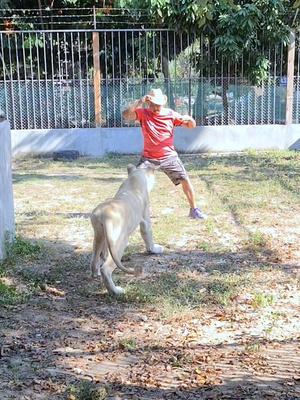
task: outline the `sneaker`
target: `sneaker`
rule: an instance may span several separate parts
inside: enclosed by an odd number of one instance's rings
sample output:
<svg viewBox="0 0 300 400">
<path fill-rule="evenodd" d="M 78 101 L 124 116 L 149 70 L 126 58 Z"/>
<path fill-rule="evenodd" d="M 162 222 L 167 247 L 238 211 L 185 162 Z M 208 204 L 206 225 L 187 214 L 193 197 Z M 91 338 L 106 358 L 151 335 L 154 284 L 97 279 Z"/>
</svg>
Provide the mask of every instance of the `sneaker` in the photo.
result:
<svg viewBox="0 0 300 400">
<path fill-rule="evenodd" d="M 206 214 L 205 214 L 197 207 L 195 208 L 190 210 L 189 217 L 196 219 L 198 218 L 205 219 L 207 218 Z"/>
</svg>

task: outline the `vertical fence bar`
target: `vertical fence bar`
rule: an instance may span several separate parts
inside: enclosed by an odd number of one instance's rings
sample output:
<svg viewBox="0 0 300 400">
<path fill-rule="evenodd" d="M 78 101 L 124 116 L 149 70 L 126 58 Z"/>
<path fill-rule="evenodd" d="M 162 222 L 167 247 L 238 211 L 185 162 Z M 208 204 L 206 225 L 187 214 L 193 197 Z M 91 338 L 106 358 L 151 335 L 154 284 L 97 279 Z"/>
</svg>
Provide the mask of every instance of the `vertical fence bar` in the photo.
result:
<svg viewBox="0 0 300 400">
<path fill-rule="evenodd" d="M 269 125 L 271 116 L 271 120 L 274 120 L 275 115 L 274 110 L 274 108 L 272 113 L 271 100 L 271 95 L 272 87 L 274 87 L 274 81 L 273 79 L 274 75 L 274 71 L 270 70 L 271 65 L 269 61 L 268 72 L 267 88 L 268 96 L 267 94 L 266 105 L 267 103 L 266 111 L 264 114 L 264 123 Z M 271 58 L 271 48 L 269 45 L 268 54 L 268 59 L 270 62 Z"/>
<path fill-rule="evenodd" d="M 273 63 L 274 68 L 273 69 L 273 83 L 272 90 L 273 94 L 272 99 L 272 107 L 274 111 L 275 119 L 276 117 L 276 106 L 277 100 L 276 102 L 277 90 L 277 74 L 278 76 L 277 68 L 277 64 L 276 59 L 277 61 L 277 56 L 278 46 L 275 46 L 274 52 Z M 280 118 L 280 110 L 278 106 L 278 112 Z M 270 121 L 272 122 L 270 123 L 274 123 L 274 119 Z"/>
<path fill-rule="evenodd" d="M 135 75 L 134 73 L 135 69 L 135 55 L 134 46 L 135 42 L 134 31 L 132 31 L 131 34 L 131 41 L 132 45 L 131 48 L 132 64 L 131 69 L 132 67 L 132 77 L 136 76 Z M 132 98 L 133 102 L 136 98 L 141 98 L 142 96 L 142 89 L 140 85 L 139 88 L 139 93 L 137 97 L 136 96 L 136 80 L 132 80 L 133 84 L 134 82 L 134 87 L 133 100 Z"/>
<path fill-rule="evenodd" d="M 124 33 L 124 38 L 125 56 L 125 75 L 124 80 L 126 83 L 126 92 L 128 92 L 129 88 L 130 71 L 129 64 L 128 43 L 129 44 L 128 36 L 128 32 L 126 30 Z"/>
<path fill-rule="evenodd" d="M 57 32 L 57 50 L 58 74 L 58 84 L 59 92 L 58 90 L 59 96 L 59 107 L 60 111 L 59 118 L 59 123 L 60 127 L 63 127 L 63 102 L 62 79 L 63 73 L 62 69 L 61 50 L 61 45 L 59 32 Z"/>
<path fill-rule="evenodd" d="M 21 67 L 19 59 L 19 40 L 18 35 L 15 35 L 15 41 L 16 59 L 16 71 L 17 85 L 19 96 L 22 92 L 20 81 L 20 71 Z M 23 109 L 21 106 L 20 111 L 20 117 L 19 125 L 22 130 L 23 128 Z"/>
<path fill-rule="evenodd" d="M 292 123 L 293 101 L 293 96 L 294 76 L 295 54 L 295 32 L 292 30 L 290 34 L 290 43 L 288 47 L 287 73 L 287 84 L 286 105 L 286 109 L 285 124 L 288 125 Z"/>
<path fill-rule="evenodd" d="M 138 32 L 137 34 L 138 36 L 138 42 L 139 54 L 138 58 L 139 66 L 139 78 L 140 82 L 143 82 L 142 77 L 142 61 L 141 57 L 142 53 L 141 42 L 141 37 L 139 37 L 143 34 Z"/>
<path fill-rule="evenodd" d="M 54 52 L 53 47 L 54 35 L 50 32 L 49 39 L 50 48 L 50 52 L 51 58 L 50 56 L 51 64 L 51 83 L 52 89 L 51 87 L 52 93 L 53 111 L 50 117 L 50 120 L 52 116 L 52 122 L 50 126 L 48 127 L 52 128 L 57 126 L 57 122 L 56 103 L 56 98 L 55 83 L 55 79 L 54 70 L 55 72 L 54 63 Z"/>
<path fill-rule="evenodd" d="M 2 101 L 0 101 L 0 111 L 4 111 L 6 117 L 9 113 L 8 112 L 8 105 L 6 101 L 4 100 L 8 98 L 7 87 L 7 83 L 6 78 L 7 80 L 8 69 L 7 69 L 4 55 L 5 55 L 4 51 L 3 34 L 4 33 L 0 33 L 0 56 L 3 69 L 3 84 L 4 90 L 3 90 L 5 98 L 3 100 L 3 104 L 4 110 L 1 109 L 2 106 L 1 105 Z"/>
<path fill-rule="evenodd" d="M 49 106 L 47 105 L 50 105 L 48 90 L 48 82 L 47 55 L 46 51 L 47 49 L 47 40 L 48 36 L 49 35 L 44 32 L 42 33 L 43 43 L 43 52 L 44 66 L 45 70 L 44 71 L 44 80 L 45 98 L 44 100 L 46 105 L 45 110 L 46 113 L 45 117 L 46 121 L 45 128 L 46 128 L 50 125 L 49 112 Z"/>
<path fill-rule="evenodd" d="M 121 35 L 119 30 L 118 35 L 118 51 L 119 55 L 118 66 L 119 88 L 119 96 L 118 107 L 119 107 L 118 114 L 118 120 L 117 122 L 118 126 L 122 126 L 122 114 L 121 116 L 122 109 L 121 111 L 123 100 L 122 81 L 122 54 L 121 39 Z M 125 34 L 124 31 L 122 36 Z"/>
<path fill-rule="evenodd" d="M 245 104 L 245 100 L 246 94 L 244 94 L 244 87 L 243 90 L 243 98 L 241 104 L 240 119 L 240 123 L 243 124 L 244 124 L 244 118 Z M 244 78 L 244 56 L 242 56 L 241 63 L 241 67 L 240 65 L 241 71 L 240 73 L 243 78 L 242 80 L 243 84 L 243 86 L 245 85 Z M 249 92 L 247 89 L 247 101 L 249 98 Z"/>
<path fill-rule="evenodd" d="M 72 101 L 71 104 L 71 109 L 72 113 L 70 116 L 71 125 L 77 127 L 78 125 L 78 115 L 77 111 L 76 94 L 76 85 L 75 66 L 75 62 L 74 53 L 76 50 L 76 44 L 74 38 L 74 33 L 70 31 L 70 49 L 71 55 L 69 59 L 71 59 L 71 77 L 72 81 L 71 85 L 72 91 L 70 91 Z M 79 114 L 80 119 L 79 124 L 79 126 L 82 126 L 82 118 Z"/>
<path fill-rule="evenodd" d="M 109 126 L 109 80 L 108 61 L 108 51 L 106 51 L 104 52 L 105 62 L 105 91 L 106 107 L 105 112 L 106 110 L 105 120 L 106 126 Z M 108 49 L 109 47 L 108 34 L 105 30 L 104 32 L 104 49 Z"/>
<path fill-rule="evenodd" d="M 167 41 L 166 48 L 167 46 L 167 51 L 165 63 L 165 68 L 167 85 L 167 92 L 171 102 L 172 100 L 173 102 L 173 94 L 170 76 L 170 44 L 169 31 L 166 32 Z M 171 107 L 173 108 L 173 103 L 171 103 Z M 173 34 L 174 36 L 174 33 Z"/>
<path fill-rule="evenodd" d="M 155 83 L 156 79 L 156 67 L 157 69 L 156 60 L 156 33 L 151 33 L 153 34 L 152 39 L 152 50 L 153 74 L 153 84 Z"/>
<path fill-rule="evenodd" d="M 85 72 L 86 92 L 87 104 L 87 108 L 85 108 L 87 117 L 87 119 L 89 122 L 89 126 L 91 126 L 91 104 L 90 93 L 92 85 L 90 84 L 89 67 L 89 52 L 91 52 L 87 49 L 90 48 L 90 38 L 91 36 L 86 33 L 84 33 L 84 39 L 85 59 Z M 100 110 L 102 110 L 101 103 L 101 91 L 100 94 Z"/>
<path fill-rule="evenodd" d="M 116 107 L 115 90 L 115 81 L 116 77 L 115 68 L 115 48 L 114 31 L 111 31 L 110 37 L 111 41 L 111 48 L 112 66 L 111 64 L 112 70 L 112 89 L 111 94 L 112 92 L 112 98 L 111 98 L 113 105 L 113 116 L 112 121 L 113 119 L 113 123 L 112 127 L 116 125 L 116 115 L 115 111 Z M 111 119 L 109 121 L 109 127 L 111 127 Z"/>
<path fill-rule="evenodd" d="M 38 62 L 37 67 L 37 87 L 36 89 L 38 94 L 38 98 L 36 106 L 38 109 L 38 104 L 41 105 L 43 104 L 42 100 L 41 91 L 41 67 L 40 62 Z M 41 60 L 39 46 L 39 33 L 37 33 L 35 34 L 35 38 L 36 54 L 37 60 Z M 43 111 L 41 111 L 45 108 L 43 106 L 42 109 L 40 108 L 38 116 L 39 123 L 38 126 L 41 129 L 43 126 Z"/>
<path fill-rule="evenodd" d="M 63 68 L 65 75 L 64 84 L 65 86 L 64 95 L 66 99 L 65 112 L 63 116 L 65 118 L 64 123 L 66 123 L 67 127 L 69 128 L 71 127 L 70 120 L 70 97 L 71 91 L 69 75 L 69 67 L 68 69 L 69 64 L 68 57 L 70 50 L 70 43 L 68 42 L 69 38 L 70 38 L 69 33 L 65 33 L 64 36 L 64 40 L 63 44 L 64 48 L 64 55 Z"/>
<path fill-rule="evenodd" d="M 92 36 L 93 44 L 93 60 L 94 74 L 93 73 L 94 80 L 94 100 L 95 122 L 95 126 L 100 128 L 101 124 L 101 99 L 100 76 L 100 72 L 99 49 L 99 33 L 95 31 L 94 31 Z"/>
<path fill-rule="evenodd" d="M 82 87 L 83 80 L 82 73 L 82 66 L 81 51 L 82 45 L 80 33 L 79 31 L 77 34 L 78 59 L 78 77 L 77 75 L 79 90 L 79 96 L 78 96 L 80 100 L 79 102 L 80 112 L 81 117 L 84 122 L 85 125 L 89 119 L 85 117 L 83 106 L 83 101 L 80 99 L 84 99 Z M 88 95 L 88 90 L 87 92 L 87 97 Z"/>
<path fill-rule="evenodd" d="M 10 75 L 10 92 L 11 106 L 11 110 L 12 116 L 10 116 L 10 121 L 12 118 L 13 122 L 14 129 L 17 129 L 16 115 L 16 111 L 14 91 L 14 80 L 12 66 L 14 65 L 12 59 L 12 41 L 9 33 L 8 40 L 8 49 L 9 55 Z"/>
<path fill-rule="evenodd" d="M 295 63 L 295 67 L 297 72 L 296 75 L 296 80 L 295 84 L 296 88 L 296 92 L 297 94 L 295 99 L 294 100 L 295 104 L 294 111 L 294 118 L 296 123 L 300 123 L 300 45 L 299 47 L 300 41 L 300 33 L 298 33 L 297 38 L 297 59 Z"/>
</svg>

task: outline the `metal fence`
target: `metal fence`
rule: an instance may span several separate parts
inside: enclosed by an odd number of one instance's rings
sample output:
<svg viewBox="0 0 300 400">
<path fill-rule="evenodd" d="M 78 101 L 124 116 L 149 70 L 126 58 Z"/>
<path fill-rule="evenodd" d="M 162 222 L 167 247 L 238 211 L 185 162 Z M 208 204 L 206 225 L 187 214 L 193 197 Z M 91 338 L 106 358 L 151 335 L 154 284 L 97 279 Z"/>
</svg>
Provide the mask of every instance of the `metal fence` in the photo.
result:
<svg viewBox="0 0 300 400">
<path fill-rule="evenodd" d="M 42 129 L 103 126 L 108 127 L 117 127 L 128 126 L 130 122 L 122 120 L 121 114 L 126 105 L 141 97 L 153 87 L 161 88 L 168 97 L 168 105 L 181 113 L 193 115 L 199 125 L 285 124 L 286 118 L 286 99 L 287 51 L 281 46 L 268 50 L 269 64 L 268 77 L 263 80 L 259 86 L 252 85 L 251 77 L 246 75 L 246 58 L 233 66 L 217 58 L 213 46 L 202 37 L 179 34 L 173 31 L 153 29 L 113 30 L 105 30 L 70 31 L 0 31 L 0 108 L 7 116 L 13 129 Z M 292 116 L 292 123 L 300 123 L 300 55 L 298 34 L 296 38 Z"/>
</svg>

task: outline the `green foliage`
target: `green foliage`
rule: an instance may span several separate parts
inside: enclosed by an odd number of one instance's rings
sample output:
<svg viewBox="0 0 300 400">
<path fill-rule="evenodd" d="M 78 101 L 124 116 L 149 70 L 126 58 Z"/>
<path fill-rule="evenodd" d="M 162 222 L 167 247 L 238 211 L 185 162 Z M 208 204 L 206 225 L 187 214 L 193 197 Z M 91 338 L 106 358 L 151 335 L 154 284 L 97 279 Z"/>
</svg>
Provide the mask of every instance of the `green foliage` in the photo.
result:
<svg viewBox="0 0 300 400">
<path fill-rule="evenodd" d="M 20 236 L 16 236 L 13 241 L 10 241 L 8 235 L 6 237 L 5 244 L 6 262 L 14 263 L 19 257 L 25 257 L 28 261 L 32 257 L 36 256 L 41 251 L 43 247 L 41 243 L 32 242 Z"/>
<path fill-rule="evenodd" d="M 262 80 L 268 76 L 269 67 L 268 54 L 264 53 L 269 51 L 269 47 L 274 47 L 282 44 L 287 44 L 289 40 L 290 30 L 289 26 L 284 21 L 284 17 L 288 11 L 284 7 L 282 2 L 278 0 L 272 1 L 257 1 L 240 5 L 233 7 L 221 1 L 218 2 L 219 7 L 215 6 L 214 20 L 210 27 L 215 36 L 214 40 L 214 44 L 218 53 L 226 60 L 231 63 L 237 62 L 243 57 L 247 56 L 249 60 L 244 67 L 244 71 L 250 78 L 253 84 L 261 84 Z"/>
<path fill-rule="evenodd" d="M 147 280 L 141 281 L 142 282 L 133 281 L 129 284 L 125 295 L 121 296 L 123 301 L 127 300 L 128 302 L 155 304 L 159 303 L 164 305 L 166 309 L 172 309 L 171 313 L 179 311 L 185 308 L 194 308 L 200 305 L 203 296 L 201 291 L 202 287 L 197 280 L 194 280 L 186 276 L 182 277 L 175 273 L 164 273 L 152 278 L 151 281 Z"/>
<path fill-rule="evenodd" d="M 14 286 L 8 285 L 0 279 L 0 306 L 5 304 L 5 306 L 14 304 L 19 301 L 20 297 L 20 295 L 17 290 Z"/>
<path fill-rule="evenodd" d="M 122 0 L 123 6 L 141 8 L 147 12 L 150 21 L 158 26 L 170 27 L 178 32 L 186 32 L 198 35 L 202 32 L 206 37 L 212 53 L 216 49 L 216 58 L 228 62 L 228 70 L 219 71 L 221 63 L 215 65 L 216 75 L 222 74 L 226 75 L 231 73 L 230 64 L 241 63 L 235 67 L 235 73 L 248 77 L 252 85 L 260 85 L 268 76 L 270 67 L 268 50 L 289 42 L 291 19 L 289 5 L 279 0 L 261 0 L 241 2 L 237 4 L 233 1 L 220 0 L 216 1 L 208 0 L 180 0 L 176 1 L 166 0 Z M 190 43 L 191 60 L 196 60 L 196 70 L 205 67 L 205 58 L 200 50 Z M 227 110 L 226 98 L 223 97 L 223 110 Z M 224 93 L 228 90 L 224 84 Z M 292 6 L 297 7 L 297 1 Z M 242 62 L 246 57 L 248 62 Z"/>
<path fill-rule="evenodd" d="M 68 399 L 81 400 L 104 400 L 108 395 L 107 389 L 104 387 L 98 387 L 92 382 L 86 381 L 82 381 L 84 382 L 81 382 L 77 385 L 73 384 L 68 386 L 67 391 Z"/>
<path fill-rule="evenodd" d="M 222 305 L 227 305 L 230 303 L 231 299 L 235 297 L 242 289 L 248 282 L 248 277 L 242 277 L 237 274 L 228 273 L 226 274 L 219 274 L 210 281 L 207 286 L 207 290 L 208 296 L 211 302 Z"/>
<path fill-rule="evenodd" d="M 257 308 L 263 308 L 269 306 L 273 304 L 275 299 L 274 300 L 274 295 L 270 294 L 266 294 L 261 292 L 255 292 L 253 295 L 251 303 L 252 307 Z"/>
<path fill-rule="evenodd" d="M 136 340 L 133 338 L 124 338 L 119 341 L 119 348 L 126 351 L 133 351 L 136 349 L 137 343 L 136 345 Z"/>
<path fill-rule="evenodd" d="M 131 282 L 126 289 L 126 294 L 119 296 L 122 302 L 126 301 L 138 304 L 159 304 L 164 307 L 161 316 L 163 319 L 181 313 L 185 310 L 194 309 L 210 303 L 225 305 L 229 304 L 234 297 L 245 287 L 250 283 L 250 277 L 242 276 L 232 273 L 212 275 L 204 286 L 202 281 L 187 275 L 183 275 L 169 272 L 158 276 L 149 280 Z"/>
<path fill-rule="evenodd" d="M 23 268 L 19 269 L 15 268 L 18 262 L 27 263 L 37 258 L 43 249 L 43 246 L 39 243 L 34 243 L 17 235 L 12 241 L 11 238 L 12 234 L 7 232 L 4 245 L 6 257 L 5 259 L 0 261 L 0 276 L 7 276 L 12 272 L 17 282 L 18 278 L 24 282 L 26 287 L 24 290 L 20 291 L 16 285 L 7 284 L 4 280 L 0 280 L 0 302 L 7 306 L 21 302 L 27 297 L 29 293 L 33 293 L 37 290 L 45 290 L 45 277 L 39 273 L 28 268 Z"/>
<path fill-rule="evenodd" d="M 3 12 L 4 15 L 4 11 L 9 9 L 10 7 L 10 1 L 8 0 L 0 0 L 0 16 Z"/>
<path fill-rule="evenodd" d="M 295 0 L 295 1 L 292 6 L 292 8 L 296 8 L 300 7 L 300 0 Z"/>
<path fill-rule="evenodd" d="M 29 35 L 25 37 L 25 39 L 23 43 L 23 46 L 28 49 L 36 47 L 43 48 L 43 40 L 40 39 L 34 35 L 29 34 Z M 28 26 L 26 29 L 30 29 L 29 28 Z M 30 28 L 31 29 L 32 29 L 32 27 Z"/>
<path fill-rule="evenodd" d="M 266 238 L 263 234 L 258 231 L 255 231 L 255 232 L 251 234 L 250 239 L 253 244 L 258 246 L 262 246 L 266 244 Z"/>
</svg>

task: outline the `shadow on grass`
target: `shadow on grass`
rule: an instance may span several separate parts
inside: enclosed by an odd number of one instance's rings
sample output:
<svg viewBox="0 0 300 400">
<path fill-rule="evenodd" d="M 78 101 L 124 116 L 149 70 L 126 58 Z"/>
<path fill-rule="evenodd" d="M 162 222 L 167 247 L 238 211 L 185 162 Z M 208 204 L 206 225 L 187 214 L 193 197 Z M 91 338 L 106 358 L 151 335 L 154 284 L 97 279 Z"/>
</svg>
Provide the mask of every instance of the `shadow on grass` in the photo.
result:
<svg viewBox="0 0 300 400">
<path fill-rule="evenodd" d="M 82 181 L 86 180 L 86 176 L 78 174 L 52 174 L 47 175 L 39 174 L 21 174 L 13 173 L 13 184 L 32 182 L 39 181 L 50 182 L 61 181 L 65 182 L 72 181 Z M 101 173 L 99 173 L 99 177 L 89 177 L 89 180 L 97 182 L 112 183 L 120 183 L 124 180 L 125 172 L 124 173 L 124 177 L 108 177 L 110 178 L 101 177 Z"/>
</svg>

